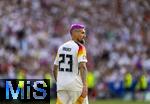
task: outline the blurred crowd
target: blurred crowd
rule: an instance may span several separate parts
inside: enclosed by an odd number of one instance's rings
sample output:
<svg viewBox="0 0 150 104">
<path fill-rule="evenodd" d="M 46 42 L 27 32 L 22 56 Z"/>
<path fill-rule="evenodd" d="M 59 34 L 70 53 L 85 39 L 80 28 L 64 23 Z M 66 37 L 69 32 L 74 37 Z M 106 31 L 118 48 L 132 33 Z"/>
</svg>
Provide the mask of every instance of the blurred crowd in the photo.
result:
<svg viewBox="0 0 150 104">
<path fill-rule="evenodd" d="M 150 0 L 0 0 L 0 78 L 17 78 L 17 74 L 21 73 L 20 77 L 27 78 L 44 78 L 45 74 L 51 73 L 55 56 L 58 48 L 61 44 L 71 39 L 69 31 L 71 24 L 76 23 L 80 23 L 86 25 L 86 30 L 87 38 L 86 45 L 88 57 L 88 64 L 87 64 L 89 72 L 92 72 L 96 79 L 95 84 L 95 89 L 101 92 L 106 90 L 106 83 L 114 82 L 123 81 L 126 73 L 130 73 L 135 80 L 139 78 L 142 75 L 146 76 L 147 82 L 150 81 L 150 24 Z"/>
</svg>

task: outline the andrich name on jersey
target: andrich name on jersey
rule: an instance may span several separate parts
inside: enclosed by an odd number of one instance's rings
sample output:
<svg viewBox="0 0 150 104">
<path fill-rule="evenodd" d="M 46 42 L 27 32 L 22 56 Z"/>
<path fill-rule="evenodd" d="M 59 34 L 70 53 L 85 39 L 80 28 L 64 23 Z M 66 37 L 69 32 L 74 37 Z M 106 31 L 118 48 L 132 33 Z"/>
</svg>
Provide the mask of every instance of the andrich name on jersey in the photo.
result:
<svg viewBox="0 0 150 104">
<path fill-rule="evenodd" d="M 70 53 L 71 49 L 72 48 L 63 47 L 64 52 L 65 51 L 69 51 Z"/>
</svg>

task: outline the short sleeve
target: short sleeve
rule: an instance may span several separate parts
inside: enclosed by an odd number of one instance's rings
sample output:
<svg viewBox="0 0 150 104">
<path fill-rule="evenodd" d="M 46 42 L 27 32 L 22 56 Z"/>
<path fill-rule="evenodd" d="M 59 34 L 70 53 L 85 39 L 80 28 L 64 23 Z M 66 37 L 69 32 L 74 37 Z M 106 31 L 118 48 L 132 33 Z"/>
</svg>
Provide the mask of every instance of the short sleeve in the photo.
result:
<svg viewBox="0 0 150 104">
<path fill-rule="evenodd" d="M 87 62 L 86 50 L 84 46 L 83 45 L 79 45 L 78 56 L 77 54 L 78 59 L 78 63 L 83 62 Z"/>
</svg>

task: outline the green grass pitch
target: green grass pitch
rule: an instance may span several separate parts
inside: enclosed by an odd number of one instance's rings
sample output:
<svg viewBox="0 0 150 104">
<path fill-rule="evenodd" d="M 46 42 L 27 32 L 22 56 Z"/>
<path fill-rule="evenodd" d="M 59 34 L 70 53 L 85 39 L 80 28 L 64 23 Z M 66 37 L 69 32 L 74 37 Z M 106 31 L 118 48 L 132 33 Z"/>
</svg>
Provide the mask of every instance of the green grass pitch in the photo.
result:
<svg viewBox="0 0 150 104">
<path fill-rule="evenodd" d="M 90 101 L 89 104 L 150 104 L 150 101 L 126 101 L 119 99 L 111 99 L 107 100 L 102 100 Z M 18 102 L 9 103 L 11 102 L 4 103 L 0 102 L 0 104 L 49 104 L 49 103 L 34 103 L 36 102 L 29 103 L 24 103 L 26 102 L 22 103 Z M 50 103 L 51 104 L 56 104 L 56 101 L 54 100 L 50 100 Z"/>
<path fill-rule="evenodd" d="M 150 101 L 126 101 L 118 99 L 111 99 L 107 100 L 102 100 L 90 101 L 89 104 L 150 104 Z M 50 104 L 56 104 L 54 100 L 51 100 Z"/>
</svg>

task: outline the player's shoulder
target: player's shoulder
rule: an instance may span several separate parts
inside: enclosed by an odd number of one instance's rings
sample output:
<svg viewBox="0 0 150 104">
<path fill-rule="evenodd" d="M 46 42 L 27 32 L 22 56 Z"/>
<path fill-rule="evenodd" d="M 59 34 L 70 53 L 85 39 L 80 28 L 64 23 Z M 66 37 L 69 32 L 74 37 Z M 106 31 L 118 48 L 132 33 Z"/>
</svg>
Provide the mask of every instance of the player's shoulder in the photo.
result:
<svg viewBox="0 0 150 104">
<path fill-rule="evenodd" d="M 84 49 L 85 51 L 85 46 L 83 44 L 76 42 L 76 44 L 77 44 L 79 49 Z"/>
</svg>

